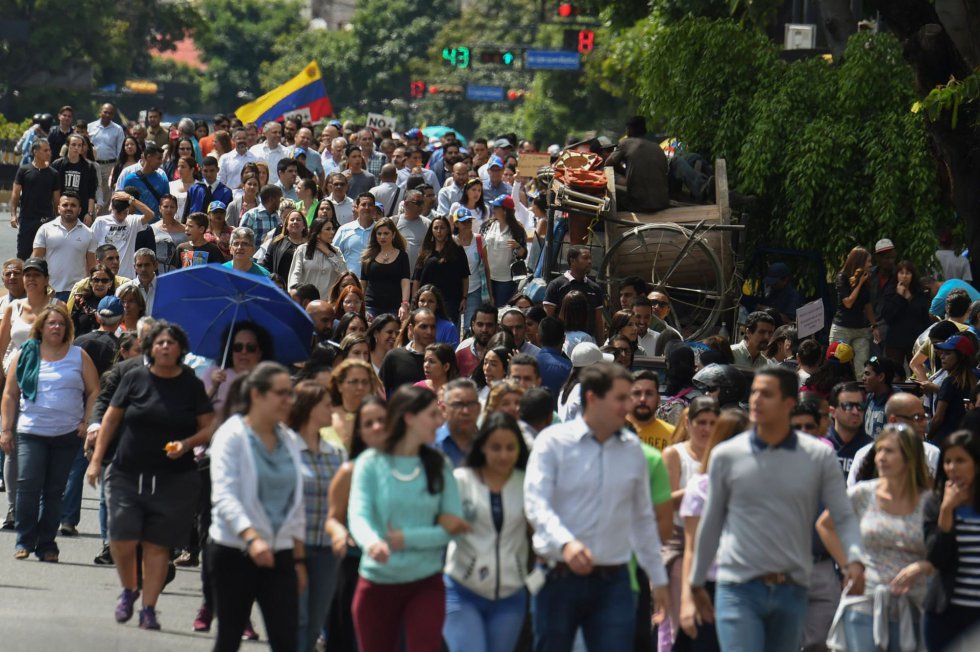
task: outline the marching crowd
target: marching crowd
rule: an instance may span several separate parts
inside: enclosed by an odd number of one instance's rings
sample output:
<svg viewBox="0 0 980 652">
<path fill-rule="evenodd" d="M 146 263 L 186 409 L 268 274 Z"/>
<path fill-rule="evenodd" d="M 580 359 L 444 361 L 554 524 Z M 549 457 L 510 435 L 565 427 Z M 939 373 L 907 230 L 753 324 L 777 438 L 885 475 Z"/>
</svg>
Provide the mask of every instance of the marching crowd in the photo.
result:
<svg viewBox="0 0 980 652">
<path fill-rule="evenodd" d="M 94 563 L 115 566 L 121 588 L 114 620 L 160 630 L 156 607 L 177 566 L 201 569 L 201 605 L 194 622 L 167 625 L 216 632 L 214 650 L 234 650 L 257 635 L 249 618 L 257 602 L 272 650 L 509 652 L 514 650 L 953 651 L 980 619 L 980 421 L 977 356 L 980 298 L 958 256 L 941 255 L 943 276 L 923 278 L 888 238 L 852 250 L 836 276 L 836 306 L 827 344 L 798 338 L 794 318 L 802 302 L 787 264 L 773 263 L 736 344 L 720 334 L 692 342 L 676 319 L 669 290 L 630 276 L 607 290 L 592 280 L 592 248 L 578 244 L 562 248 L 566 271 L 527 295 L 521 280 L 542 275 L 547 201 L 533 179 L 519 177 L 515 152 L 538 148 L 511 135 L 465 143 L 451 132 L 430 143 L 418 128 L 399 136 L 332 121 L 321 128 L 292 117 L 258 126 L 218 114 L 212 126 L 186 119 L 168 127 L 155 107 L 124 128 L 106 104 L 95 122 L 76 121 L 71 106 L 39 117 L 25 136 L 10 209 L 19 255 L 3 263 L 0 333 L 4 378 L 0 433 L 8 511 L 3 528 L 16 530 L 15 558 L 58 562 L 58 536 L 76 536 L 84 481 L 99 487 L 102 551 Z M 269 279 L 302 306 L 315 326 L 312 353 L 301 365 L 282 366 L 267 324 L 241 320 L 229 330 L 225 354 L 211 361 L 193 353 L 182 325 L 153 318 L 158 277 L 177 269 L 212 264 Z M 611 160 L 627 167 L 664 155 L 654 143 L 631 142 Z M 641 123 L 633 120 L 627 141 L 644 141 Z M 667 363 L 661 375 L 645 360 L 655 355 Z"/>
</svg>

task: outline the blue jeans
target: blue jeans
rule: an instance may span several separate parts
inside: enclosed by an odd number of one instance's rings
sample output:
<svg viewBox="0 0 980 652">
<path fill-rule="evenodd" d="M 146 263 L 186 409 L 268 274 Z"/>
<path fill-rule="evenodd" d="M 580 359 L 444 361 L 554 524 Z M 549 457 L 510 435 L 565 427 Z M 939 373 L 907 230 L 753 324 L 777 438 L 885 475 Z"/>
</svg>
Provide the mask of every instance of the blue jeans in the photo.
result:
<svg viewBox="0 0 980 652">
<path fill-rule="evenodd" d="M 18 480 L 15 514 L 17 535 L 16 548 L 33 552 L 39 557 L 50 551 L 59 552 L 55 540 L 62 512 L 62 498 L 69 472 L 82 441 L 75 431 L 61 436 L 41 436 L 17 432 Z"/>
<path fill-rule="evenodd" d="M 719 582 L 716 587 L 716 625 L 718 638 L 725 652 L 784 652 L 797 649 L 802 641 L 803 629 L 807 608 L 807 591 L 804 587 L 792 584 L 770 585 L 755 580 L 743 583 L 733 583 Z"/>
<path fill-rule="evenodd" d="M 469 590 L 448 576 L 444 576 L 446 591 L 446 615 L 443 631 L 443 636 L 450 652 L 512 652 L 515 648 L 522 629 L 527 601 L 526 592 L 522 589 L 511 596 L 496 600 L 487 599 Z"/>
<path fill-rule="evenodd" d="M 84 456 L 84 447 L 80 447 L 72 464 L 64 491 L 61 520 L 62 524 L 76 526 L 80 523 L 82 494 L 85 475 L 89 461 Z"/>
<path fill-rule="evenodd" d="M 517 291 L 518 283 L 514 281 L 492 281 L 492 294 L 495 305 L 499 308 L 507 306 L 509 301 Z"/>
<path fill-rule="evenodd" d="M 862 613 L 849 608 L 844 615 L 844 626 L 845 638 L 848 652 L 879 652 L 879 648 L 875 647 L 873 631 L 873 619 L 870 614 Z M 889 640 L 887 652 L 901 652 L 899 634 L 899 623 L 895 621 L 889 621 Z"/>
<path fill-rule="evenodd" d="M 328 546 L 306 546 L 305 551 L 308 580 L 307 585 L 299 600 L 298 647 L 299 652 L 313 652 L 318 637 L 325 624 L 336 584 L 339 561 L 333 554 L 332 549 Z"/>
<path fill-rule="evenodd" d="M 532 616 L 535 652 L 569 652 L 572 648 L 577 630 L 581 625 L 588 652 L 619 652 L 632 649 L 634 635 L 635 605 L 625 564 L 621 569 L 609 572 L 595 572 L 586 576 L 554 570 L 550 573 L 545 585 L 532 599 Z"/>
</svg>

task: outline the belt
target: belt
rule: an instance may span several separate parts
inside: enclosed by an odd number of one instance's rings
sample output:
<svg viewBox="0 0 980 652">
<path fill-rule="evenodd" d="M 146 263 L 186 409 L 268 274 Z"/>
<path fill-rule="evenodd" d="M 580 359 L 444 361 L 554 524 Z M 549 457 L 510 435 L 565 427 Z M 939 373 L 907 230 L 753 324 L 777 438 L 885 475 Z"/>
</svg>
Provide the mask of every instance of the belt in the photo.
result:
<svg viewBox="0 0 980 652">
<path fill-rule="evenodd" d="M 752 581 L 758 581 L 767 585 L 776 585 L 793 584 L 791 577 L 785 573 L 768 573 L 766 574 L 755 577 Z"/>
<path fill-rule="evenodd" d="M 611 577 L 617 574 L 626 568 L 626 564 L 618 564 L 616 565 L 593 565 L 592 570 L 588 575 L 606 578 Z M 549 573 L 554 575 L 560 577 L 572 574 L 577 574 L 564 562 L 557 562 Z"/>
<path fill-rule="evenodd" d="M 832 559 L 831 555 L 825 553 L 823 554 L 816 554 L 812 555 L 812 563 L 815 564 Z"/>
<path fill-rule="evenodd" d="M 115 163 L 117 160 L 117 158 L 111 158 L 113 159 L 101 160 L 100 160 L 95 161 L 99 164 L 104 164 Z"/>
</svg>

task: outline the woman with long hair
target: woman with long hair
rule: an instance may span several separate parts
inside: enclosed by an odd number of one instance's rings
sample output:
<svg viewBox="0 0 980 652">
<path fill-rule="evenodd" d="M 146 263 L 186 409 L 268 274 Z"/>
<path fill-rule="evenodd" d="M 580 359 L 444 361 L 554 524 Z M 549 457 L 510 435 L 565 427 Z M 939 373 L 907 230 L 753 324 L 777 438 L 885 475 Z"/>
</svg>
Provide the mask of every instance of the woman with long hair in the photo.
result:
<svg viewBox="0 0 980 652">
<path fill-rule="evenodd" d="M 271 649 L 276 650 L 297 650 L 299 597 L 307 585 L 305 542 L 306 538 L 301 448 L 299 440 L 284 424 L 290 417 L 293 389 L 287 368 L 269 361 L 259 364 L 246 378 L 241 389 L 242 410 L 228 419 L 215 433 L 211 450 L 212 518 L 208 555 L 214 578 L 213 586 L 218 628 L 215 651 L 238 650 L 254 600 L 258 602 L 263 614 Z"/>
<path fill-rule="evenodd" d="M 451 467 L 442 454 L 433 448 L 436 430 L 443 420 L 435 394 L 424 388 L 400 387 L 389 400 L 386 427 L 388 434 L 382 449 L 365 451 L 356 461 L 351 489 L 349 515 L 351 535 L 364 552 L 359 570 L 360 579 L 355 593 L 352 610 L 360 652 L 389 652 L 397 648 L 402 637 L 408 650 L 439 651 L 446 606 L 442 572 L 444 553 L 452 535 L 441 523 L 448 517 L 455 522 L 461 520 L 462 510 L 458 489 Z"/>
<path fill-rule="evenodd" d="M 363 293 L 358 276 L 354 273 L 348 270 L 339 276 L 329 290 L 328 299 L 330 303 L 334 305 L 335 312 L 340 313 L 349 311 L 341 305 L 344 298 L 341 295 L 346 288 L 353 286 L 357 288 L 359 298 L 363 304 Z M 363 313 L 363 306 L 359 308 L 351 311 Z"/>
<path fill-rule="evenodd" d="M 117 335 L 126 332 L 136 332 L 139 320 L 146 314 L 146 302 L 139 288 L 135 285 L 127 285 L 116 291 L 116 295 L 120 300 L 123 306 L 123 318 L 117 330 Z"/>
<path fill-rule="evenodd" d="M 109 185 L 109 189 L 115 189 L 117 183 L 120 179 L 124 169 L 132 165 L 140 163 L 143 155 L 143 146 L 138 139 L 132 136 L 126 136 L 121 149 L 117 157 L 117 162 L 110 172 Z"/>
<path fill-rule="evenodd" d="M 520 402 L 525 392 L 524 387 L 516 382 L 506 379 L 498 382 L 490 389 L 482 415 L 482 419 L 485 419 L 495 412 L 501 412 L 511 417 L 516 421 L 520 419 Z"/>
<path fill-rule="evenodd" d="M 684 413 L 683 422 L 688 438 L 666 448 L 663 452 L 663 461 L 668 473 L 674 506 L 673 529 L 672 536 L 663 542 L 661 556 L 668 574 L 670 597 L 669 612 L 660 626 L 658 635 L 661 649 L 670 649 L 679 629 L 679 617 L 683 579 L 682 573 L 684 550 L 684 521 L 678 512 L 690 479 L 698 473 L 706 453 L 719 413 L 719 406 L 713 397 L 701 396 L 691 401 Z"/>
<path fill-rule="evenodd" d="M 226 130 L 218 130 L 213 135 L 213 149 L 211 155 L 220 160 L 221 156 L 235 149 L 230 132 Z"/>
<path fill-rule="evenodd" d="M 193 170 L 199 170 L 197 158 L 195 156 L 195 150 L 193 142 L 190 138 L 182 137 L 170 143 L 167 148 L 161 168 L 166 175 L 168 180 L 177 180 L 180 176 L 178 169 L 180 159 L 191 158 L 194 162 Z"/>
<path fill-rule="evenodd" d="M 976 340 L 971 334 L 965 332 L 949 337 L 945 342 L 934 345 L 940 356 L 941 368 L 947 372 L 938 391 L 933 415 L 929 423 L 929 437 L 935 443 L 941 443 L 943 438 L 957 429 L 966 412 L 964 402 L 969 399 L 978 381 L 973 372 L 975 366 Z"/>
<path fill-rule="evenodd" d="M 849 253 L 836 279 L 837 307 L 833 319 L 829 335 L 830 342 L 844 342 L 850 345 L 854 350 L 853 366 L 856 374 L 863 372 L 864 366 L 870 355 L 871 339 L 879 340 L 877 323 L 871 298 L 870 284 L 872 259 L 870 253 L 862 247 L 854 247 Z"/>
<path fill-rule="evenodd" d="M 356 651 L 354 628 L 351 612 L 351 608 L 358 579 L 358 568 L 361 557 L 361 551 L 351 537 L 348 528 L 348 508 L 354 464 L 359 455 L 368 449 L 382 449 L 386 438 L 385 424 L 387 413 L 385 401 L 376 395 L 365 397 L 356 409 L 348 461 L 341 466 L 331 482 L 329 493 L 329 516 L 326 527 L 335 557 L 340 559 L 337 588 L 329 615 L 327 649 L 333 652 L 352 652 Z"/>
<path fill-rule="evenodd" d="M 366 334 L 347 334 L 339 343 L 339 349 L 335 364 L 338 364 L 347 359 L 354 359 L 362 361 L 366 363 L 370 363 L 370 350 Z"/>
<path fill-rule="evenodd" d="M 893 291 L 886 293 L 882 299 L 881 316 L 888 326 L 884 341 L 885 355 L 896 365 L 896 369 L 902 370 L 910 360 L 916 339 L 931 323 L 929 312 L 930 300 L 929 293 L 922 285 L 914 264 L 906 259 L 896 265 L 896 284 Z"/>
<path fill-rule="evenodd" d="M 165 583 L 171 551 L 188 540 L 200 494 L 200 478 L 192 450 L 210 441 L 214 411 L 201 382 L 181 360 L 190 351 L 187 336 L 178 325 L 160 321 L 154 324 L 142 342 L 142 352 L 150 364 L 137 366 L 123 376 L 103 417 L 86 475 L 93 488 L 101 475 L 103 463 L 112 441 L 118 433 L 118 444 L 104 477 L 110 551 L 123 589 L 115 610 L 115 621 L 125 624 L 132 616 L 135 603 L 140 594 L 137 565 L 138 549 L 142 551 L 142 609 L 139 614 L 140 629 L 160 630 L 155 607 Z"/>
<path fill-rule="evenodd" d="M 590 308 L 587 297 L 582 291 L 572 290 L 562 298 L 558 316 L 564 325 L 566 333 L 562 351 L 568 356 L 576 345 L 582 342 L 596 342 L 590 333 L 588 323 Z"/>
<path fill-rule="evenodd" d="M 486 417 L 475 438 L 462 466 L 454 471 L 461 499 L 467 507 L 466 519 L 472 531 L 455 538 L 449 545 L 445 563 L 446 618 L 442 633 L 450 652 L 468 652 L 475 649 L 494 651 L 514 650 L 521 632 L 527 600 L 524 584 L 527 574 L 528 543 L 523 491 L 524 473 L 529 453 L 517 421 L 506 414 L 497 411 Z"/>
<path fill-rule="evenodd" d="M 175 177 L 169 183 L 170 192 L 177 200 L 177 216 L 183 216 L 184 208 L 188 191 L 193 184 L 200 178 L 200 172 L 192 153 L 188 155 L 180 157 L 175 164 Z M 168 179 L 172 178 L 168 174 Z"/>
<path fill-rule="evenodd" d="M 361 257 L 361 286 L 365 293 L 366 307 L 369 316 L 385 313 L 397 314 L 403 320 L 409 312 L 410 264 L 406 242 L 391 218 L 383 218 L 376 222 L 371 232 L 369 244 Z"/>
<path fill-rule="evenodd" d="M 469 284 L 463 321 L 464 325 L 469 325 L 472 321 L 474 315 L 479 306 L 490 301 L 491 293 L 485 243 L 482 236 L 475 229 L 475 217 L 469 209 L 459 208 L 450 213 L 457 230 L 457 234 L 454 239 L 460 246 L 465 253 L 470 272 Z"/>
<path fill-rule="evenodd" d="M 259 199 L 260 183 L 258 173 L 258 169 L 254 164 L 245 164 L 247 168 L 252 165 L 252 169 L 243 169 L 241 192 L 236 194 L 232 201 L 227 207 L 225 219 L 226 223 L 233 227 L 238 227 L 241 219 L 249 210 L 256 208 L 260 205 Z"/>
<path fill-rule="evenodd" d="M 322 198 L 322 193 L 315 179 L 309 178 L 304 178 L 297 181 L 296 191 L 300 204 L 299 208 L 304 212 L 307 224 L 311 224 L 314 219 L 318 216 L 319 205 Z"/>
<path fill-rule="evenodd" d="M 106 265 L 98 263 L 89 270 L 88 283 L 81 293 L 74 294 L 71 299 L 70 312 L 75 331 L 76 337 L 98 329 L 99 325 L 96 315 L 99 303 L 104 297 L 113 294 L 115 289 L 115 275 Z"/>
<path fill-rule="evenodd" d="M 481 230 L 485 243 L 487 259 L 489 264 L 489 275 L 492 282 L 492 296 L 497 308 L 506 306 L 517 290 L 518 282 L 514 280 L 511 268 L 513 263 L 524 260 L 527 255 L 526 231 L 516 218 L 513 198 L 505 195 L 497 198 L 493 203 L 493 219 L 484 223 Z"/>
<path fill-rule="evenodd" d="M 375 317 L 369 326 L 366 334 L 371 352 L 370 361 L 377 374 L 380 370 L 385 355 L 395 347 L 401 325 L 395 316 L 387 313 Z"/>
<path fill-rule="evenodd" d="M 510 359 L 516 351 L 511 347 L 497 345 L 499 346 L 488 346 L 471 377 L 480 390 L 479 395 L 481 405 L 485 405 L 490 389 L 494 384 L 505 379 Z"/>
<path fill-rule="evenodd" d="M 908 425 L 903 423 L 889 423 L 884 426 L 874 444 L 874 457 L 879 477 L 852 485 L 848 493 L 860 526 L 862 556 L 861 561 L 865 567 L 863 600 L 846 606 L 843 618 L 843 630 L 848 650 L 871 651 L 882 649 L 879 644 L 885 632 L 875 633 L 878 628 L 878 591 L 886 589 L 890 595 L 883 618 L 887 624 L 888 650 L 916 649 L 921 624 L 919 615 L 926 592 L 926 579 L 935 570 L 928 560 L 924 528 L 924 509 L 931 496 L 931 481 L 920 436 Z M 847 564 L 846 555 L 838 540 L 829 513 L 825 511 L 817 521 L 817 533 L 837 562 Z M 898 600 L 908 600 L 911 609 L 899 609 Z M 910 641 L 901 634 L 903 630 L 914 632 Z"/>
<path fill-rule="evenodd" d="M 332 418 L 332 403 L 328 390 L 317 382 L 308 380 L 295 385 L 295 395 L 287 424 L 299 436 L 306 516 L 305 540 L 306 568 L 309 580 L 304 594 L 300 597 L 298 639 L 300 652 L 313 652 L 326 619 L 335 586 L 339 559 L 333 555 L 330 538 L 326 530 L 329 506 L 329 486 L 346 457 L 345 450 L 319 437 L 321 428 L 330 426 Z"/>
<path fill-rule="evenodd" d="M 431 284 L 437 287 L 445 300 L 445 313 L 451 323 L 458 324 L 460 314 L 464 313 L 466 308 L 466 298 L 469 292 L 470 270 L 465 251 L 452 237 L 452 225 L 447 217 L 437 215 L 432 219 L 420 249 L 414 272 L 413 289 L 417 296 L 419 287 Z"/>
<path fill-rule="evenodd" d="M 614 313 L 610 327 L 608 343 L 612 343 L 612 337 L 616 335 L 622 335 L 629 343 L 632 351 L 634 355 L 646 356 L 646 352 L 638 345 L 638 331 L 636 326 L 634 313 L 630 310 L 621 310 Z"/>
<path fill-rule="evenodd" d="M 342 253 L 331 244 L 337 228 L 333 219 L 318 217 L 310 224 L 307 240 L 295 248 L 287 278 L 287 286 L 292 291 L 301 284 L 312 284 L 317 288 L 322 296 L 326 296 L 331 288 L 346 270 L 346 266 Z"/>
<path fill-rule="evenodd" d="M 929 652 L 940 652 L 957 649 L 954 644 L 980 621 L 980 603 L 976 588 L 980 583 L 980 566 L 977 559 L 976 539 L 980 524 L 980 437 L 968 431 L 957 431 L 943 441 L 941 463 L 937 475 L 934 493 L 925 510 L 925 531 L 928 560 L 937 571 L 930 581 L 924 603 L 924 636 Z"/>
<path fill-rule="evenodd" d="M 368 324 L 366 319 L 359 314 L 354 312 L 347 312 L 338 320 L 333 333 L 333 341 L 339 342 L 349 335 L 366 335 Z"/>
<path fill-rule="evenodd" d="M 333 404 L 332 431 L 327 433 L 329 437 L 334 438 L 349 452 L 352 446 L 353 423 L 357 413 L 357 408 L 364 399 L 373 394 L 377 394 L 380 387 L 380 382 L 370 365 L 360 360 L 347 359 L 333 369 L 329 388 Z"/>
<path fill-rule="evenodd" d="M 482 180 L 478 176 L 470 179 L 464 184 L 462 196 L 459 201 L 454 203 L 450 208 L 449 214 L 452 215 L 456 213 L 456 209 L 460 207 L 468 209 L 476 223 L 474 230 L 479 233 L 483 225 L 488 218 L 488 209 L 484 199 L 483 184 Z"/>
<path fill-rule="evenodd" d="M 420 287 L 414 295 L 412 308 L 426 308 L 432 311 L 436 316 L 437 325 L 436 342 L 448 344 L 455 348 L 460 342 L 459 331 L 449 314 L 448 307 L 439 288 L 434 284 L 427 284 Z"/>
<path fill-rule="evenodd" d="M 423 367 L 425 379 L 416 383 L 415 386 L 427 388 L 438 395 L 443 386 L 448 382 L 459 377 L 459 369 L 454 350 L 451 346 L 443 343 L 429 345 L 425 349 Z"/>
<path fill-rule="evenodd" d="M 271 240 L 262 264 L 270 273 L 278 274 L 283 279 L 289 278 L 295 253 L 299 247 L 307 243 L 308 239 L 308 232 L 306 220 L 301 211 L 295 209 L 287 213 L 280 230 Z"/>
<path fill-rule="evenodd" d="M 679 510 L 679 515 L 683 519 L 684 539 L 684 553 L 681 577 L 682 581 L 681 599 L 679 613 L 679 629 L 676 633 L 674 648 L 677 652 L 721 652 L 713 623 L 703 623 L 697 618 L 695 605 L 688 580 L 693 563 L 695 538 L 707 497 L 708 485 L 707 471 L 711 452 L 715 446 L 746 430 L 749 425 L 747 415 L 739 409 L 725 409 L 719 414 L 710 437 L 701 457 L 702 461 L 697 473 L 689 478 Z M 708 573 L 709 580 L 706 586 L 708 592 L 714 599 L 715 568 Z"/>
</svg>

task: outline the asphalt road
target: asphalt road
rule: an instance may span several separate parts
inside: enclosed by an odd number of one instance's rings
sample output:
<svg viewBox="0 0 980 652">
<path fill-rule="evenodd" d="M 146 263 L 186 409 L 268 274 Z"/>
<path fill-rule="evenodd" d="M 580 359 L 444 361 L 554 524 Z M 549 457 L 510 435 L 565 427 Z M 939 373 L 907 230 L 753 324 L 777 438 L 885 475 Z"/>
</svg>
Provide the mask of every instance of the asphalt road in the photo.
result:
<svg viewBox="0 0 980 652">
<path fill-rule="evenodd" d="M 137 614 L 125 625 L 116 624 L 113 615 L 116 601 L 121 590 L 114 567 L 93 565 L 92 560 L 101 550 L 98 523 L 98 493 L 86 486 L 78 537 L 59 536 L 60 560 L 57 564 L 42 563 L 33 558 L 22 561 L 14 560 L 15 532 L 6 530 L 0 532 L 0 649 L 4 652 L 44 652 L 66 650 L 76 652 L 143 652 L 168 651 L 193 652 L 211 650 L 217 622 L 212 626 L 212 633 L 194 633 L 192 623 L 201 601 L 199 568 L 178 569 L 177 577 L 164 591 L 158 602 L 157 614 L 163 630 L 157 632 L 139 630 Z M 256 607 L 253 621 L 262 638 L 260 643 L 242 642 L 244 651 L 268 649 L 259 611 Z M 0 503 L 6 512 L 7 494 L 0 494 Z"/>
<path fill-rule="evenodd" d="M 0 203 L 0 262 L 16 255 L 16 230 L 10 227 L 10 219 L 9 206 L 5 203 Z"/>
</svg>

